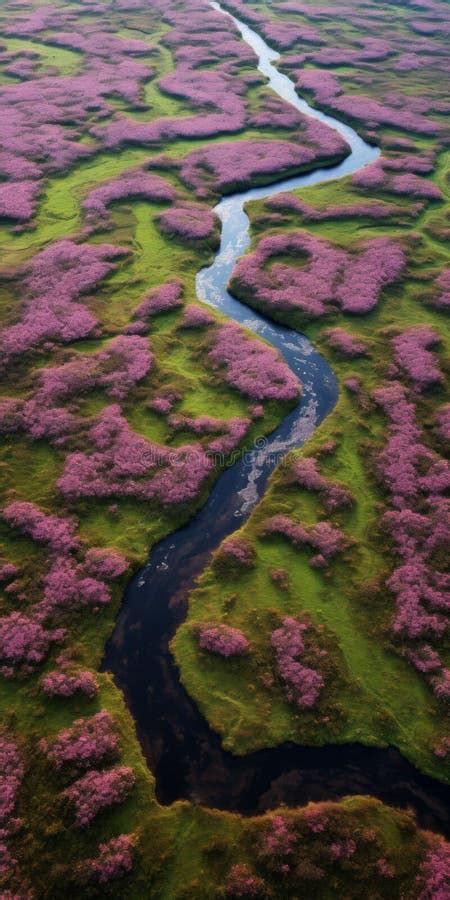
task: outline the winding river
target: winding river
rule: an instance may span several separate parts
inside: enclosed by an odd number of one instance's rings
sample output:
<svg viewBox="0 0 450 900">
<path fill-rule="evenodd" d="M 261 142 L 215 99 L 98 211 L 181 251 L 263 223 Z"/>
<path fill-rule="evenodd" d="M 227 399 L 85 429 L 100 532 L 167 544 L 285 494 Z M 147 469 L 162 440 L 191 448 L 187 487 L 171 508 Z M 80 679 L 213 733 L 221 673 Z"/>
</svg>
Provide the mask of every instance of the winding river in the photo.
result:
<svg viewBox="0 0 450 900">
<path fill-rule="evenodd" d="M 270 473 L 289 449 L 301 446 L 336 403 L 338 388 L 332 369 L 305 337 L 288 328 L 272 323 L 232 297 L 225 289 L 236 261 L 250 245 L 249 222 L 243 204 L 252 199 L 261 199 L 283 191 L 309 186 L 348 175 L 377 158 L 379 150 L 366 144 L 350 127 L 314 109 L 297 96 L 293 82 L 272 65 L 279 56 L 247 25 L 230 16 L 244 39 L 256 53 L 259 68 L 276 94 L 300 111 L 322 121 L 342 134 L 352 150 L 342 163 L 227 196 L 214 208 L 222 223 L 221 245 L 212 265 L 197 274 L 197 296 L 277 347 L 304 386 L 302 400 L 267 439 L 255 443 L 254 449 L 221 473 L 205 505 L 188 524 L 153 547 L 148 563 L 130 582 L 111 638 L 106 649 L 103 668 L 112 671 L 134 717 L 143 750 L 156 779 L 157 799 L 165 805 L 181 798 L 212 807 L 252 814 L 283 804 L 294 806 L 313 800 L 335 799 L 351 793 L 370 794 L 394 805 L 413 807 L 421 824 L 449 834 L 450 789 L 421 774 L 394 749 L 376 749 L 353 745 L 308 748 L 287 744 L 238 758 L 223 750 L 218 735 L 213 732 L 182 685 L 168 643 L 187 614 L 187 595 L 221 540 L 241 526 L 263 494 Z M 215 1 L 211 7 L 229 16 Z"/>
</svg>

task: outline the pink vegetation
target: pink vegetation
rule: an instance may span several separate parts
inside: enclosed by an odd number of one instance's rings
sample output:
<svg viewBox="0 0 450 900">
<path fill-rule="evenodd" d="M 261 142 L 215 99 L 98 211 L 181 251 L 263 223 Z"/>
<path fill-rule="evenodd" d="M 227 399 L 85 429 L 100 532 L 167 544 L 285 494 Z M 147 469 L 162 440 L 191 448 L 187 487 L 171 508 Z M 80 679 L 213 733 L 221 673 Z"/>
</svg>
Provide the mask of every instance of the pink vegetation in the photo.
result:
<svg viewBox="0 0 450 900">
<path fill-rule="evenodd" d="M 442 842 L 429 850 L 424 861 L 419 878 L 422 888 L 420 895 L 419 900 L 447 900 L 450 889 L 450 844 Z"/>
<path fill-rule="evenodd" d="M 184 309 L 180 327 L 187 328 L 194 328 L 207 327 L 215 323 L 214 317 L 205 309 L 199 306 L 193 304 L 189 304 Z"/>
<path fill-rule="evenodd" d="M 78 298 L 96 286 L 115 267 L 109 260 L 125 254 L 123 249 L 109 245 L 76 244 L 68 240 L 63 240 L 50 246 L 34 257 L 23 268 L 23 286 L 26 298 L 21 321 L 5 329 L 0 337 L 0 345 L 5 359 L 35 348 L 42 340 L 58 340 L 66 342 L 88 336 L 97 322 L 91 312 L 77 302 Z"/>
<path fill-rule="evenodd" d="M 227 557 L 233 562 L 245 567 L 251 567 L 255 561 L 255 553 L 253 545 L 245 538 L 241 536 L 231 536 L 222 542 L 220 546 L 220 555 Z"/>
<path fill-rule="evenodd" d="M 80 548 L 80 541 L 74 537 L 75 524 L 59 517 L 47 515 L 32 503 L 19 501 L 9 505 L 3 512 L 3 516 L 9 524 L 32 536 L 37 541 L 42 541 L 48 545 L 50 556 L 50 565 L 44 580 L 44 597 L 34 611 L 39 622 L 44 621 L 59 606 L 69 606 L 76 608 L 87 606 L 95 608 L 108 603 L 110 599 L 110 592 L 104 581 L 99 579 L 109 579 L 119 577 L 128 567 L 127 561 L 116 551 L 109 548 L 91 548 L 85 555 L 84 561 L 79 563 L 74 555 Z"/>
<path fill-rule="evenodd" d="M 303 201 L 293 194 L 282 192 L 267 200 L 266 205 L 271 209 L 298 213 L 307 222 L 356 217 L 379 219 L 386 218 L 405 213 L 405 207 L 385 202 L 378 202 L 356 203 L 346 205 L 342 204 L 329 205 L 322 208 L 317 208 Z M 361 170 L 361 175 L 371 169 L 370 165 Z"/>
<path fill-rule="evenodd" d="M 15 501 L 4 508 L 2 516 L 9 525 L 32 537 L 35 541 L 47 544 L 50 552 L 60 554 L 67 554 L 79 548 L 79 541 L 74 537 L 75 523 L 67 519 L 42 512 L 35 504 L 25 501 Z"/>
<path fill-rule="evenodd" d="M 297 549 L 307 544 L 317 551 L 318 555 L 311 559 L 311 565 L 320 567 L 325 565 L 333 556 L 342 551 L 348 546 L 348 542 L 342 531 L 325 520 L 307 528 L 291 520 L 287 515 L 277 514 L 263 522 L 263 534 L 268 535 L 279 534 L 285 536 Z"/>
<path fill-rule="evenodd" d="M 135 777 L 132 768 L 121 766 L 117 766 L 106 771 L 91 770 L 82 776 L 63 792 L 63 796 L 75 805 L 75 824 L 79 827 L 88 826 L 98 813 L 112 806 L 123 803 L 129 794 L 135 782 Z"/>
<path fill-rule="evenodd" d="M 24 774 L 24 768 L 16 744 L 7 735 L 3 734 L 0 737 L 0 877 L 4 878 L 16 864 L 16 860 L 12 857 L 6 841 L 14 829 L 17 821 L 13 817 L 19 790 Z"/>
<path fill-rule="evenodd" d="M 249 337 L 236 324 L 225 324 L 217 329 L 213 347 L 209 354 L 209 358 L 227 382 L 244 394 L 255 400 L 273 399 L 282 400 L 293 400 L 299 396 L 299 383 L 289 367 L 280 358 L 276 351 L 264 343 Z"/>
<path fill-rule="evenodd" d="M 439 309 L 444 309 L 450 307 L 450 267 L 444 267 L 436 280 L 436 284 L 439 289 L 439 293 L 434 302 L 434 306 Z"/>
<path fill-rule="evenodd" d="M 105 709 L 88 719 L 80 719 L 75 722 L 73 727 L 60 731 L 54 742 L 50 745 L 44 739 L 40 743 L 40 747 L 46 754 L 49 761 L 58 769 L 67 766 L 83 769 L 91 767 L 99 762 L 116 755 L 119 744 L 113 721 L 109 713 Z"/>
<path fill-rule="evenodd" d="M 22 181 L 8 182 L 0 184 L 0 217 L 3 217 L 19 221 L 26 221 L 33 216 L 35 209 L 35 203 L 40 190 L 40 186 L 39 182 L 30 180 L 28 181 Z"/>
<path fill-rule="evenodd" d="M 238 629 L 222 624 L 204 623 L 198 627 L 198 641 L 200 648 L 227 658 L 233 656 L 241 656 L 249 653 L 249 642 L 243 633 Z"/>
<path fill-rule="evenodd" d="M 351 334 L 340 326 L 335 328 L 326 330 L 324 333 L 330 345 L 345 356 L 353 358 L 358 356 L 365 355 L 367 348 L 366 343 L 362 340 Z"/>
<path fill-rule="evenodd" d="M 142 302 L 136 309 L 133 314 L 135 318 L 142 318 L 173 310 L 183 304 L 182 303 L 183 285 L 179 280 L 175 279 L 167 283 L 154 288 L 148 293 Z"/>
<path fill-rule="evenodd" d="M 398 245 L 386 238 L 376 238 L 366 244 L 362 253 L 350 260 L 345 269 L 342 280 L 336 291 L 336 298 L 345 312 L 360 313 L 370 312 L 377 304 L 379 294 L 383 288 L 397 280 L 405 266 L 405 257 L 403 251 Z"/>
<path fill-rule="evenodd" d="M 377 390 L 373 398 L 383 409 L 389 421 L 388 441 L 377 461 L 378 472 L 390 495 L 392 509 L 383 516 L 383 524 L 388 527 L 393 537 L 401 561 L 386 584 L 396 597 L 397 612 L 394 622 L 394 632 L 415 639 L 428 635 L 443 635 L 448 625 L 446 614 L 448 607 L 448 581 L 445 575 L 437 570 L 432 558 L 447 545 L 449 534 L 446 515 L 446 502 L 443 494 L 449 481 L 448 470 L 445 463 L 423 443 L 421 433 L 416 423 L 414 405 L 407 400 L 404 387 L 396 381 Z"/>
<path fill-rule="evenodd" d="M 160 397 L 156 397 L 150 404 L 151 409 L 158 413 L 162 415 L 166 415 L 172 409 L 173 403 L 170 398 Z"/>
<path fill-rule="evenodd" d="M 262 854 L 272 857 L 284 858 L 293 854 L 296 841 L 295 833 L 292 831 L 284 817 L 280 815 L 274 815 L 270 822 L 269 828 L 264 834 L 261 848 Z"/>
<path fill-rule="evenodd" d="M 133 837 L 129 835 L 123 834 L 99 845 L 99 854 L 97 858 L 89 861 L 86 864 L 88 869 L 90 880 L 100 884 L 104 884 L 123 876 L 132 870 L 133 864 L 133 856 L 132 852 L 134 843 Z"/>
<path fill-rule="evenodd" d="M 376 238 L 363 244 L 359 254 L 350 254 L 308 233 L 299 231 L 268 236 L 261 240 L 254 251 L 241 258 L 234 271 L 231 283 L 233 291 L 251 303 L 252 299 L 273 311 L 300 310 L 309 317 L 321 316 L 332 310 L 327 305 L 336 301 L 344 311 L 354 313 L 366 313 L 376 306 L 380 291 L 386 286 L 398 278 L 405 264 L 405 258 L 402 250 L 396 243 L 384 238 Z M 304 261 L 304 265 L 300 266 L 277 262 L 276 256 L 292 255 L 294 261 Z"/>
<path fill-rule="evenodd" d="M 314 137 L 327 138 L 326 147 L 322 141 L 314 148 L 280 140 L 243 140 L 216 144 L 194 151 L 186 156 L 182 162 L 180 174 L 184 181 L 196 190 L 199 196 L 203 196 L 210 189 L 220 193 L 226 193 L 247 186 L 251 182 L 282 175 L 299 170 L 326 156 L 344 155 L 346 146 L 336 132 L 323 126 L 319 135 L 320 124 L 315 131 L 311 130 L 304 137 L 314 142 Z"/>
<path fill-rule="evenodd" d="M 199 444 L 187 445 L 174 450 L 147 440 L 132 431 L 118 406 L 110 406 L 103 410 L 96 425 L 92 428 L 89 437 L 94 447 L 92 454 L 78 452 L 67 455 L 64 472 L 58 483 L 60 490 L 68 497 L 88 497 L 131 496 L 147 500 L 154 498 L 166 504 L 188 502 L 196 497 L 205 479 L 212 469 L 212 464 Z"/>
<path fill-rule="evenodd" d="M 347 390 L 356 395 L 360 394 L 361 388 L 361 382 L 359 378 L 352 376 L 354 377 L 349 377 L 345 379 L 343 383 Z"/>
<path fill-rule="evenodd" d="M 324 477 L 320 472 L 318 468 L 317 461 L 311 457 L 307 457 L 296 461 L 291 468 L 288 476 L 289 480 L 308 490 L 319 492 L 326 508 L 330 511 L 336 509 L 352 505 L 354 498 L 350 491 L 346 488 Z"/>
<path fill-rule="evenodd" d="M 86 552 L 84 560 L 84 568 L 91 574 L 102 578 L 111 579 L 117 578 L 127 570 L 128 564 L 126 560 L 117 551 L 106 548 L 102 548 L 92 547 Z"/>
<path fill-rule="evenodd" d="M 217 229 L 217 219 L 213 212 L 206 208 L 192 204 L 187 203 L 182 206 L 173 207 L 161 213 L 157 218 L 160 227 L 163 232 L 186 240 L 193 241 L 203 240 L 212 236 Z"/>
<path fill-rule="evenodd" d="M 406 173 L 401 175 L 397 175 L 392 178 L 389 187 L 393 192 L 400 194 L 405 194 L 414 197 L 435 200 L 442 199 L 443 195 L 438 186 L 433 182 L 420 177 L 411 173 Z"/>
<path fill-rule="evenodd" d="M 399 158 L 382 158 L 364 167 L 352 176 L 352 184 L 357 187 L 366 188 L 378 188 L 398 194 L 402 194 L 421 199 L 435 200 L 442 199 L 442 193 L 435 183 L 422 177 L 414 172 L 429 172 L 433 167 L 432 163 L 424 158 L 411 156 Z M 391 176 L 391 170 L 402 169 L 402 174 Z"/>
<path fill-rule="evenodd" d="M 241 441 L 247 433 L 250 426 L 250 420 L 246 418 L 235 417 L 229 420 L 217 419 L 207 415 L 196 417 L 190 417 L 180 414 L 172 414 L 168 419 L 169 427 L 179 430 L 190 430 L 199 435 L 220 434 L 208 443 L 209 455 L 216 454 L 220 456 L 230 453 Z"/>
<path fill-rule="evenodd" d="M 302 709 L 314 706 L 324 685 L 324 679 L 316 670 L 302 665 L 297 659 L 305 652 L 304 634 L 308 626 L 291 617 L 287 617 L 282 620 L 282 626 L 272 632 L 271 642 L 275 652 L 278 672 L 285 684 L 288 699 Z"/>
<path fill-rule="evenodd" d="M 15 665 L 25 663 L 28 667 L 33 667 L 44 659 L 52 642 L 61 640 L 65 634 L 62 628 L 51 631 L 45 630 L 41 624 L 29 617 L 18 612 L 12 612 L 8 615 L 0 618 L 0 659 L 10 665 Z"/>
<path fill-rule="evenodd" d="M 14 564 L 6 562 L 0 562 L 0 582 L 6 581 L 16 576 L 19 572 L 19 570 Z"/>
<path fill-rule="evenodd" d="M 422 112 L 429 111 L 429 103 L 417 104 L 415 98 L 411 98 L 404 94 L 400 95 L 400 103 L 395 105 L 389 105 L 362 94 L 343 94 L 338 78 L 325 69 L 316 68 L 312 69 L 301 68 L 297 76 L 297 83 L 300 89 L 305 89 L 313 92 L 317 101 L 338 112 L 343 113 L 350 118 L 362 121 L 368 127 L 374 128 L 385 125 L 392 126 L 408 131 L 432 135 L 439 132 L 441 126 L 418 111 L 418 105 Z"/>
<path fill-rule="evenodd" d="M 267 889 L 264 880 L 252 872 L 249 866 L 245 864 L 236 864 L 231 867 L 227 877 L 224 890 L 226 895 L 233 898 L 248 897 L 262 898 L 267 895 Z"/>
<path fill-rule="evenodd" d="M 282 49 L 288 49 L 298 42 L 322 43 L 321 37 L 317 30 L 311 26 L 307 25 L 297 25 L 290 22 L 277 22 L 275 21 L 263 26 L 262 30 L 268 42 Z"/>
<path fill-rule="evenodd" d="M 439 436 L 445 441 L 450 441 L 450 403 L 442 405 L 438 410 L 435 417 L 436 421 L 437 429 Z"/>
<path fill-rule="evenodd" d="M 164 201 L 172 201 L 177 198 L 177 193 L 173 187 L 161 177 L 141 170 L 125 174 L 114 180 L 105 183 L 93 189 L 83 201 L 83 208 L 91 222 L 103 222 L 107 217 L 107 206 L 113 202 L 139 197 L 157 203 Z"/>
<path fill-rule="evenodd" d="M 351 179 L 354 186 L 366 188 L 377 188 L 383 186 L 386 180 L 386 177 L 381 160 L 378 160 L 365 166 L 354 174 Z"/>
<path fill-rule="evenodd" d="M 416 388 L 420 390 L 438 382 L 442 382 L 442 374 L 436 365 L 434 357 L 428 348 L 439 342 L 440 338 L 434 329 L 427 325 L 418 325 L 405 330 L 392 341 L 397 362 L 413 382 Z"/>
<path fill-rule="evenodd" d="M 91 698 L 93 698 L 98 692 L 98 683 L 96 678 L 91 672 L 83 671 L 72 674 L 64 672 L 53 671 L 46 675 L 42 680 L 42 689 L 47 696 L 68 698 L 78 692 L 82 693 Z"/>
</svg>

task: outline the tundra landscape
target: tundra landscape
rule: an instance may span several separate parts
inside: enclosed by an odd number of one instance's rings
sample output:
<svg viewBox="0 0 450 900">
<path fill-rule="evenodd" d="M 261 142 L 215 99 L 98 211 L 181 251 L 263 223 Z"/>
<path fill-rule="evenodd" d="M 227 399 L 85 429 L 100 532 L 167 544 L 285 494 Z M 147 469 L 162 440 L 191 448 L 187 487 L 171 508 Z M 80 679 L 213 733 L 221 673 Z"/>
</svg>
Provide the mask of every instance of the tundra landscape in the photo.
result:
<svg viewBox="0 0 450 900">
<path fill-rule="evenodd" d="M 50 900 L 69 897 L 175 900 L 237 898 L 329 900 L 450 900 L 450 664 L 448 310 L 450 306 L 450 9 L 447 0 L 346 0 L 326 5 L 320 0 L 54 0 L 0 0 L 0 900 Z"/>
</svg>

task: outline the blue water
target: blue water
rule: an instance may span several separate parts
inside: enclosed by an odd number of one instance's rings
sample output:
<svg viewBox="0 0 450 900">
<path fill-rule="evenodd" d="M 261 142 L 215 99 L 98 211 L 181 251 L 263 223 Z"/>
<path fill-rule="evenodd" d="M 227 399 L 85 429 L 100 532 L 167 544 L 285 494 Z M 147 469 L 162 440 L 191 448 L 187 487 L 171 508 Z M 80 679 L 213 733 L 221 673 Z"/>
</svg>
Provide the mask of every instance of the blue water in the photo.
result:
<svg viewBox="0 0 450 900">
<path fill-rule="evenodd" d="M 423 825 L 447 830 L 450 791 L 418 772 L 394 749 L 383 750 L 356 746 L 309 748 L 287 745 L 254 753 L 239 759 L 227 753 L 183 687 L 168 644 L 186 615 L 189 591 L 221 540 L 241 526 L 264 492 L 270 474 L 288 450 L 302 445 L 337 402 L 338 389 L 335 374 L 307 338 L 291 329 L 269 321 L 230 295 L 226 287 L 237 260 L 250 245 L 249 222 L 243 206 L 248 200 L 266 198 L 282 191 L 309 186 L 350 174 L 376 159 L 380 152 L 363 141 L 352 128 L 312 108 L 298 96 L 291 80 L 278 72 L 273 63 L 279 56 L 250 27 L 231 16 L 246 42 L 255 50 L 260 71 L 267 76 L 271 88 L 288 103 L 337 130 L 346 139 L 351 151 L 341 163 L 224 197 L 214 209 L 222 222 L 221 243 L 213 264 L 197 273 L 197 297 L 243 325 L 276 347 L 303 384 L 302 399 L 269 437 L 257 440 L 253 448 L 220 475 L 205 505 L 189 523 L 154 546 L 146 566 L 130 581 L 113 634 L 107 646 L 103 667 L 112 671 L 133 715 L 141 744 L 156 779 L 157 798 L 164 804 L 181 798 L 225 809 L 254 812 L 284 803 L 292 806 L 312 800 L 330 799 L 352 793 L 370 793 L 390 802 L 415 808 Z M 213 9 L 223 11 L 218 3 L 212 2 Z"/>
</svg>

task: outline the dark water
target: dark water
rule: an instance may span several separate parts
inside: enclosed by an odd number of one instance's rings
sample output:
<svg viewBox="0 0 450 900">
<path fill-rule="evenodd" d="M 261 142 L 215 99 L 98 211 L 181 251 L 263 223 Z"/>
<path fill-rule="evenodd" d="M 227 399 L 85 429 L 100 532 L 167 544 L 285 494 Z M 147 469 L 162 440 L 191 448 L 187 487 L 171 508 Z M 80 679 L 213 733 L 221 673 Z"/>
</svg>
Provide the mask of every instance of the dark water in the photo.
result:
<svg viewBox="0 0 450 900">
<path fill-rule="evenodd" d="M 197 296 L 275 345 L 304 386 L 302 400 L 268 439 L 257 440 L 254 449 L 221 474 L 204 507 L 190 523 L 154 547 L 147 564 L 128 585 L 113 635 L 107 645 L 103 668 L 112 671 L 135 719 L 138 735 L 150 766 L 155 775 L 158 801 L 167 804 L 179 799 L 249 814 L 263 811 L 283 803 L 291 806 L 358 793 L 373 795 L 391 804 L 413 808 L 422 825 L 449 833 L 450 789 L 421 774 L 394 749 L 379 750 L 353 745 L 313 748 L 285 745 L 236 758 L 223 750 L 219 740 L 183 687 L 169 649 L 170 640 L 187 613 L 187 595 L 220 541 L 241 526 L 264 492 L 268 477 L 288 449 L 301 446 L 333 407 L 337 398 L 337 383 L 331 368 L 305 337 L 288 328 L 273 324 L 232 297 L 225 289 L 237 258 L 249 247 L 249 223 L 243 207 L 248 200 L 267 197 L 283 190 L 308 186 L 349 174 L 376 158 L 380 151 L 368 145 L 349 127 L 313 109 L 297 96 L 291 81 L 275 69 L 271 62 L 279 56 L 251 28 L 234 19 L 244 39 L 253 47 L 259 59 L 259 67 L 279 95 L 305 113 L 323 121 L 343 134 L 352 151 L 341 164 L 223 198 L 215 209 L 222 222 L 221 245 L 212 266 L 197 273 Z"/>
</svg>

